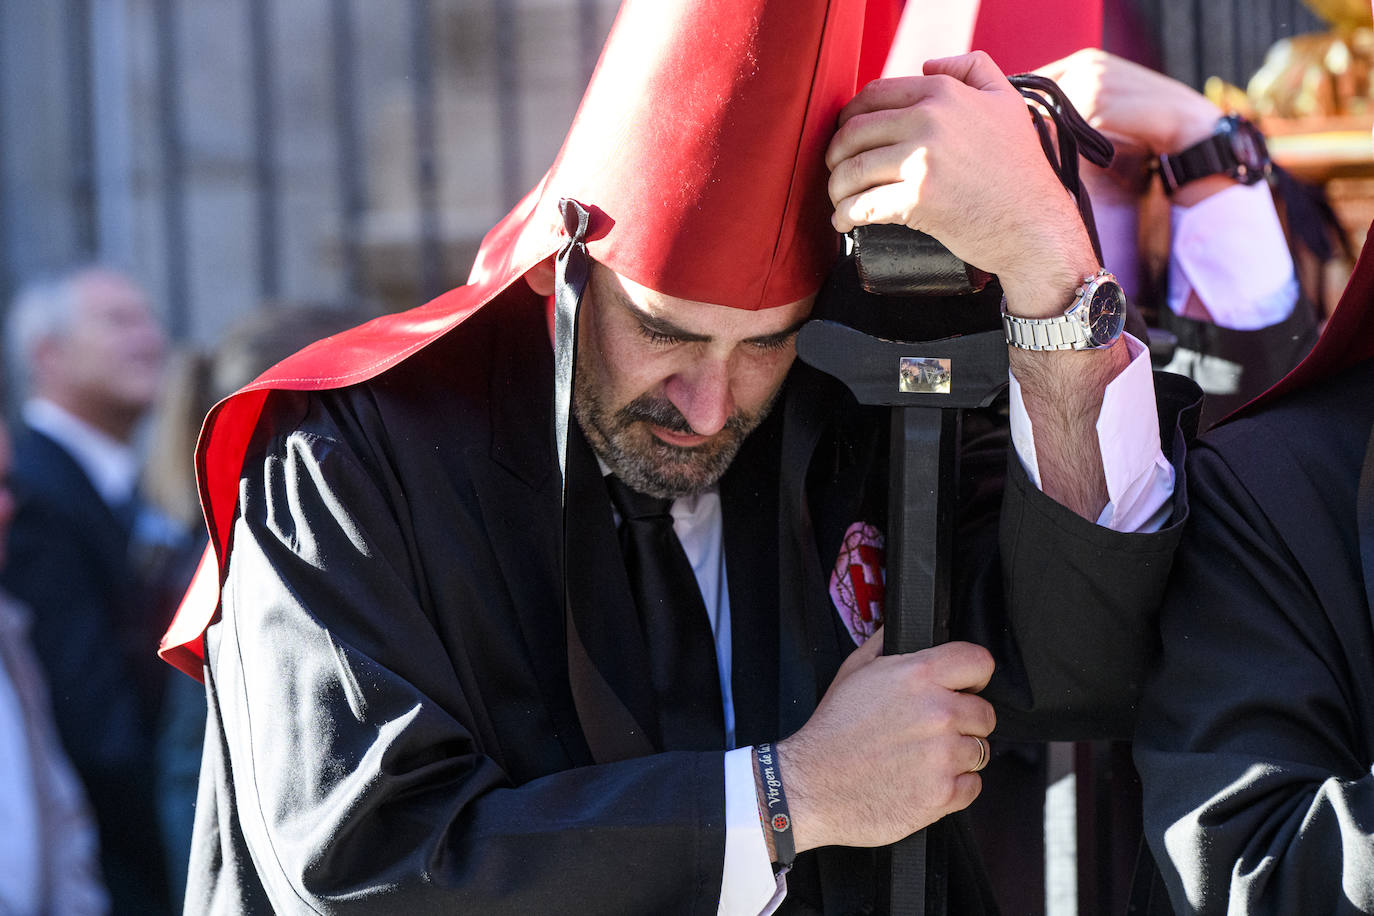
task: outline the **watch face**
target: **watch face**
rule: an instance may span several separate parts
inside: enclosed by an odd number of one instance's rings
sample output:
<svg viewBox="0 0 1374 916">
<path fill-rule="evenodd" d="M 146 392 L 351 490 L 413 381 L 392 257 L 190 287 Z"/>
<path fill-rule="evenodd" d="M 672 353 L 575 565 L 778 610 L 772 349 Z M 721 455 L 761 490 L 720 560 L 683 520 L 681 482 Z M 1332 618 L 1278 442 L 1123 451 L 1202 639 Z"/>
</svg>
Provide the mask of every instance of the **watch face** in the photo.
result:
<svg viewBox="0 0 1374 916">
<path fill-rule="evenodd" d="M 1120 335 L 1124 327 L 1126 312 L 1126 301 L 1123 290 L 1118 283 L 1108 280 L 1101 283 L 1093 290 L 1088 305 L 1090 343 L 1092 347 L 1103 347 L 1111 345 Z"/>
<path fill-rule="evenodd" d="M 1270 160 L 1263 136 L 1253 124 L 1239 117 L 1229 116 L 1222 120 L 1222 125 L 1237 164 L 1237 168 L 1234 177 L 1247 184 L 1253 184 L 1262 179 L 1267 173 Z"/>
</svg>

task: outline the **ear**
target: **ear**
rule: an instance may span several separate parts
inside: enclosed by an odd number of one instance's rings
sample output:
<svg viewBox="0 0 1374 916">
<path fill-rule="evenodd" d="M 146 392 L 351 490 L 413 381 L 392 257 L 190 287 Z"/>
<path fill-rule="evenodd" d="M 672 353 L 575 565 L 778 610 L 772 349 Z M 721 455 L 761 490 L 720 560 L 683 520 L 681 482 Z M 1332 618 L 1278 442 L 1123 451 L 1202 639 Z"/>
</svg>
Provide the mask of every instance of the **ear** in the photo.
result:
<svg viewBox="0 0 1374 916">
<path fill-rule="evenodd" d="M 28 376 L 26 383 L 31 393 L 46 395 L 49 391 L 54 377 L 60 375 L 60 363 L 62 355 L 62 341 L 56 336 L 46 336 L 35 342 L 29 354 L 27 370 Z"/>
<path fill-rule="evenodd" d="M 555 272 L 554 259 L 551 257 L 543 261 L 527 272 L 524 276 L 525 281 L 536 294 L 542 296 L 548 296 L 554 294 Z"/>
<path fill-rule="evenodd" d="M 32 348 L 30 356 L 30 362 L 35 372 L 46 371 L 60 356 L 62 348 L 61 338 L 51 335 L 42 338 L 35 342 Z"/>
</svg>

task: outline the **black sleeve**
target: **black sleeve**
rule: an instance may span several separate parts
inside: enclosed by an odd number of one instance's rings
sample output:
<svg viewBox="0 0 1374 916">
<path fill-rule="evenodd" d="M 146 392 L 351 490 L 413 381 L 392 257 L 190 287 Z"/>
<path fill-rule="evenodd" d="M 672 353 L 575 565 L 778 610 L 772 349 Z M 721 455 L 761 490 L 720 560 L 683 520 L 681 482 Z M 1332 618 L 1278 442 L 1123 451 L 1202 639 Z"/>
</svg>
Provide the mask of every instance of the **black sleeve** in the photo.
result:
<svg viewBox="0 0 1374 916">
<path fill-rule="evenodd" d="M 89 780 L 93 772 L 141 772 L 150 759 L 149 722 L 135 688 L 143 679 L 128 664 L 135 651 L 149 660 L 145 668 L 158 670 L 144 641 L 132 651 L 128 645 L 133 635 L 123 629 L 114 603 L 124 596 L 109 593 L 113 587 L 132 588 L 132 581 L 103 578 L 100 571 L 114 567 L 108 555 L 123 546 L 98 543 L 100 533 L 65 504 L 61 495 L 39 492 L 20 498 L 20 507 L 10 533 L 8 561 L 3 584 L 33 611 L 32 641 L 52 688 L 54 713 L 65 748 Z"/>
<path fill-rule="evenodd" d="M 1178 911 L 1208 913 L 1334 913 L 1374 911 L 1374 778 L 1359 750 L 1361 740 L 1344 656 L 1364 665 L 1355 678 L 1370 678 L 1369 620 L 1340 632 L 1323 604 L 1336 596 L 1318 594 L 1312 580 L 1245 485 L 1217 452 L 1199 451 L 1190 467 L 1194 508 L 1162 614 L 1163 662 L 1148 686 L 1136 741 L 1136 761 L 1143 780 L 1146 834 Z M 1314 517 L 1327 511 L 1319 497 L 1306 501 Z M 1299 472 L 1290 478 L 1290 486 L 1312 487 Z M 1312 530 L 1309 519 L 1293 519 L 1299 533 Z"/>
<path fill-rule="evenodd" d="M 1222 327 L 1212 322 L 1178 316 L 1165 304 L 1157 310 L 1160 327 L 1176 336 L 1177 344 L 1166 370 L 1194 379 L 1206 393 L 1201 415 L 1201 428 L 1208 428 L 1261 394 L 1285 375 L 1305 357 L 1315 343 L 1319 332 L 1318 309 L 1309 301 L 1299 298 L 1289 316 L 1276 324 L 1253 330 L 1241 330 Z"/>
<path fill-rule="evenodd" d="M 1157 611 L 1188 510 L 1182 459 L 1195 426 L 1198 395 L 1195 385 L 1174 375 L 1155 375 L 1163 448 L 1176 473 L 1171 517 L 1160 530 L 1150 533 L 1120 533 L 1084 520 L 1037 489 L 1025 473 L 1002 428 L 999 449 L 992 430 L 966 443 L 962 475 L 975 500 L 963 507 L 958 549 L 961 569 L 956 580 L 955 637 L 987 646 L 997 658 L 997 672 L 983 694 L 998 708 L 998 736 L 1023 740 L 1076 740 L 1129 737 L 1143 681 L 1157 649 Z M 996 522 L 987 508 L 996 494 Z M 1000 490 L 985 483 L 1000 480 Z"/>
<path fill-rule="evenodd" d="M 240 834 L 272 910 L 321 912 L 624 913 L 715 913 L 724 849 L 724 775 L 722 754 L 668 753 L 614 764 L 571 769 L 516 785 L 480 744 L 478 722 L 486 705 L 505 701 L 447 654 L 420 597 L 423 582 L 405 524 L 379 475 L 342 441 L 298 431 L 279 437 L 245 472 L 224 589 L 222 620 L 207 634 L 209 688 L 221 722 L 211 721 L 211 741 L 223 741 L 222 793 L 233 796 L 236 825 L 220 831 Z M 468 520 L 454 519 L 453 562 L 482 534 Z M 470 613 L 483 614 L 482 583 L 473 583 Z"/>
</svg>

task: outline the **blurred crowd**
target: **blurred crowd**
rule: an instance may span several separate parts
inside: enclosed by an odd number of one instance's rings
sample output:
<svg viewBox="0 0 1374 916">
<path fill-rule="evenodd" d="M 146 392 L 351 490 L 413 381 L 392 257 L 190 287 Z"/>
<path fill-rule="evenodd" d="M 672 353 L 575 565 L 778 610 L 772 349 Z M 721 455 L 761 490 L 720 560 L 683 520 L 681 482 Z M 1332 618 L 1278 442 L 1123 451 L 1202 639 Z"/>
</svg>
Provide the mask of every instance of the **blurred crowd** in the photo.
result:
<svg viewBox="0 0 1374 916">
<path fill-rule="evenodd" d="M 368 317 L 347 307 L 269 302 L 234 321 L 215 348 L 172 350 L 148 295 L 134 278 L 102 266 L 83 266 L 26 285 L 10 305 L 6 338 L 15 414 L 12 435 L 0 429 L 0 548 L 0 666 L 0 824 L 0 913 L 168 913 L 182 908 L 206 701 L 201 685 L 164 664 L 154 653 L 206 544 L 193 471 L 194 446 L 202 419 L 213 404 L 289 353 Z"/>
</svg>

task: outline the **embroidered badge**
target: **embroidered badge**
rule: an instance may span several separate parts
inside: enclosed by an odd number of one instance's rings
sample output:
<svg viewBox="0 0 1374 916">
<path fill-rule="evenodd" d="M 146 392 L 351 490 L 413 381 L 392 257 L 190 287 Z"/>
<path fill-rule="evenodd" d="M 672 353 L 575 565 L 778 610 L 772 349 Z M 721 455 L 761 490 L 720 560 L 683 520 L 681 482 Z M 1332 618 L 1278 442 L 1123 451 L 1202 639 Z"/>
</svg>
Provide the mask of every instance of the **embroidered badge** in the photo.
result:
<svg viewBox="0 0 1374 916">
<path fill-rule="evenodd" d="M 854 522 L 845 533 L 830 581 L 830 594 L 835 607 L 856 645 L 862 644 L 882 625 L 885 593 L 885 567 L 884 536 L 875 526 L 861 522 Z"/>
<path fill-rule="evenodd" d="M 788 830 L 790 826 L 790 820 L 786 814 L 778 814 L 773 816 L 772 821 L 772 827 L 774 831 L 781 832 Z"/>
</svg>

